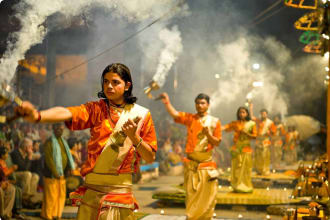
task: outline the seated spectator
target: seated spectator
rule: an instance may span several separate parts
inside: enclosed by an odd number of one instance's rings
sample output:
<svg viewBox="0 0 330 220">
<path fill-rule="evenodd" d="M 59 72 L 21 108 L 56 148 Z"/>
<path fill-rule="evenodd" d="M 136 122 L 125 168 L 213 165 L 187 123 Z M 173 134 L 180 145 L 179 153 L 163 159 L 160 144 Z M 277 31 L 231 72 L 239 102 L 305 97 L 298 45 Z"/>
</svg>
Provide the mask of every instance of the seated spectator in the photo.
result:
<svg viewBox="0 0 330 220">
<path fill-rule="evenodd" d="M 18 167 L 12 167 L 14 168 L 10 169 L 2 167 L 2 164 L 6 166 L 4 161 L 8 155 L 7 149 L 4 147 L 0 147 L 0 185 L 0 218 L 3 219 L 11 219 L 12 215 L 12 210 L 14 206 L 15 200 L 15 188 L 7 179 L 5 174 L 5 170 L 7 173 L 14 172 L 12 171 Z"/>
<path fill-rule="evenodd" d="M 5 124 L 1 124 L 0 127 L 0 139 L 4 141 L 6 140 L 6 132 L 7 126 L 6 128 Z"/>
<path fill-rule="evenodd" d="M 161 174 L 167 174 L 169 172 L 170 166 L 168 161 L 167 154 L 164 148 L 164 144 L 163 143 L 157 151 L 156 154 L 156 161 L 159 162 L 159 170 Z"/>
<path fill-rule="evenodd" d="M 83 164 L 87 159 L 88 155 L 88 149 L 87 151 L 88 145 L 88 143 L 89 137 L 84 137 L 80 140 L 81 142 L 81 150 L 80 152 L 81 156 L 81 160 Z"/>
<path fill-rule="evenodd" d="M 31 172 L 38 174 L 39 177 L 42 176 L 43 168 L 43 163 L 42 156 L 40 152 L 40 142 L 39 140 L 35 140 L 34 142 L 33 140 L 33 152 L 32 159 Z M 39 185 L 42 185 L 42 178 L 40 178 L 39 181 Z"/>
<path fill-rule="evenodd" d="M 180 155 L 181 159 L 182 158 L 184 157 L 184 153 L 182 147 L 182 141 L 178 139 L 178 140 L 175 141 L 173 147 L 173 149 L 176 154 Z"/>
<path fill-rule="evenodd" d="M 19 144 L 19 148 L 14 150 L 11 154 L 11 156 L 13 163 L 17 165 L 18 167 L 17 171 L 15 173 L 17 181 L 17 184 L 22 187 L 23 192 L 23 196 L 24 198 L 28 198 L 34 196 L 36 193 L 39 180 L 39 176 L 35 173 L 31 173 L 31 168 L 33 153 L 33 144 L 32 140 L 28 138 L 24 138 Z"/>
<path fill-rule="evenodd" d="M 18 125 L 17 122 L 13 122 L 15 123 L 12 123 L 11 127 L 10 138 L 13 142 L 14 146 L 14 148 L 17 148 L 21 139 L 23 138 L 23 136 L 22 132 L 18 129 Z"/>
<path fill-rule="evenodd" d="M 9 175 L 10 176 L 13 175 L 14 171 L 17 169 L 17 165 L 13 165 L 10 167 L 7 166 L 6 161 L 9 156 L 8 151 L 6 147 L 0 147 L 0 168 L 1 168 L 6 179 L 7 179 L 9 183 L 13 185 L 15 189 L 15 193 L 14 206 L 12 210 L 13 214 L 13 217 L 17 219 L 26 219 L 26 218 L 20 211 L 22 208 L 22 192 L 21 188 L 15 185 L 15 181 L 11 180 L 8 180 Z"/>
<path fill-rule="evenodd" d="M 41 143 L 42 146 L 51 135 L 51 131 L 47 130 L 47 126 L 44 124 L 39 124 L 39 135 Z M 40 152 L 43 152 L 42 148 L 41 150 L 40 148 Z"/>
<path fill-rule="evenodd" d="M 78 176 L 80 175 L 80 168 L 78 168 L 82 165 L 81 156 L 81 143 L 74 137 L 72 137 L 68 139 L 68 143 L 70 150 L 71 153 L 74 161 L 75 167 L 76 169 L 72 171 L 74 172 L 71 174 Z"/>
</svg>

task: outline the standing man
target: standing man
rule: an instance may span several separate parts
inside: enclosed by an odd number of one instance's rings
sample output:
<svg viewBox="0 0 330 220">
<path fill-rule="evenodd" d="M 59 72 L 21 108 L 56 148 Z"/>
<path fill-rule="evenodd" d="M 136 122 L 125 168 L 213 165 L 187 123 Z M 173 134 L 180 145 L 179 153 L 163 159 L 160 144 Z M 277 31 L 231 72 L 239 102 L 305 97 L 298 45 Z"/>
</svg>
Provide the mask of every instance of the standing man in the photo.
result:
<svg viewBox="0 0 330 220">
<path fill-rule="evenodd" d="M 209 102 L 209 96 L 205 94 L 199 94 L 195 99 L 195 105 L 197 113 L 193 114 L 184 112 L 178 112 L 171 104 L 168 94 L 164 93 L 161 96 L 166 109 L 176 122 L 187 126 L 188 136 L 187 138 L 186 149 L 187 158 L 184 158 L 184 187 L 186 191 L 186 214 L 188 220 L 197 219 L 212 219 L 216 202 L 217 187 L 218 187 L 216 164 L 212 159 L 212 149 L 220 144 L 221 138 L 221 125 L 220 120 L 208 114 Z"/>
<path fill-rule="evenodd" d="M 44 146 L 45 159 L 44 170 L 44 196 L 42 206 L 41 216 L 46 219 L 55 219 L 53 218 L 61 219 L 65 203 L 66 195 L 66 188 L 65 173 L 69 172 L 69 171 L 74 169 L 74 164 L 72 156 L 69 147 L 67 143 L 62 137 L 63 132 L 64 128 L 64 124 L 56 123 L 58 124 L 53 124 L 53 133 L 51 137 L 47 140 Z"/>
<path fill-rule="evenodd" d="M 274 117 L 274 123 L 276 128 L 275 132 L 272 137 L 272 168 L 275 169 L 279 169 L 282 160 L 283 148 L 283 137 L 285 137 L 286 133 L 284 126 L 279 115 L 278 115 Z"/>
<path fill-rule="evenodd" d="M 276 133 L 276 127 L 272 120 L 271 121 L 268 117 L 268 111 L 265 109 L 261 109 L 260 112 L 260 119 L 254 117 L 253 112 L 253 105 L 251 102 L 249 106 L 250 107 L 250 111 L 252 120 L 256 121 L 257 125 L 257 137 L 256 141 L 255 158 L 255 164 L 256 170 L 258 175 L 269 175 L 270 173 L 270 149 L 271 143 L 270 136 Z"/>
</svg>

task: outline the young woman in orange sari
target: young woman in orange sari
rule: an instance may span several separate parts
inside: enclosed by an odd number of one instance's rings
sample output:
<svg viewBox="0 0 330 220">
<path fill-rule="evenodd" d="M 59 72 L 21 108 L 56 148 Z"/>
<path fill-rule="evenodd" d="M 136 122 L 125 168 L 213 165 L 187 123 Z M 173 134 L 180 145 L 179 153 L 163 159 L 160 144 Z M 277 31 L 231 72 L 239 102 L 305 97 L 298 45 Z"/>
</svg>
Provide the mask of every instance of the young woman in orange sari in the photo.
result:
<svg viewBox="0 0 330 220">
<path fill-rule="evenodd" d="M 224 126 L 223 130 L 228 131 L 226 132 L 234 131 L 234 145 L 231 150 L 232 159 L 231 180 L 231 184 L 233 188 L 234 192 L 241 192 L 248 193 L 253 191 L 253 187 L 251 179 L 253 163 L 252 162 L 252 150 L 250 142 L 251 139 L 255 139 L 257 135 L 256 127 L 256 123 L 251 120 L 248 109 L 244 107 L 239 107 L 237 111 L 237 120 L 230 123 Z"/>
<path fill-rule="evenodd" d="M 133 210 L 137 208 L 137 204 L 132 192 L 132 173 L 137 171 L 139 162 L 141 158 L 148 162 L 152 162 L 155 158 L 155 153 L 157 149 L 157 143 L 155 131 L 152 119 L 149 110 L 134 103 L 138 99 L 132 95 L 133 85 L 130 70 L 124 65 L 117 62 L 106 67 L 103 72 L 101 78 L 102 90 L 98 93 L 99 101 L 90 102 L 74 107 L 56 107 L 41 111 L 37 111 L 35 107 L 29 102 L 23 102 L 22 106 L 17 109 L 20 114 L 25 116 L 24 119 L 31 122 L 59 122 L 64 121 L 69 129 L 76 130 L 90 129 L 91 137 L 88 144 L 88 158 L 81 168 L 81 175 L 85 177 L 85 185 L 70 195 L 74 204 L 79 206 L 77 219 L 88 219 L 92 220 L 99 219 L 135 219 Z"/>
</svg>

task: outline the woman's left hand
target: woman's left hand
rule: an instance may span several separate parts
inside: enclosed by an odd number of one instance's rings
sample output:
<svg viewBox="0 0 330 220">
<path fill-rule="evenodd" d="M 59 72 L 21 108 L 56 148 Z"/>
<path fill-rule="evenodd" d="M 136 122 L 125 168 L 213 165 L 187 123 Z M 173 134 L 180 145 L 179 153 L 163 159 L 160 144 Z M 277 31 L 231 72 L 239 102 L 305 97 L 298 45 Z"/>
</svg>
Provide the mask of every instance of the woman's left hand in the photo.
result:
<svg viewBox="0 0 330 220">
<path fill-rule="evenodd" d="M 135 120 L 133 121 L 132 119 L 128 119 L 124 124 L 122 127 L 122 131 L 130 138 L 133 143 L 133 144 L 137 141 L 138 143 L 139 139 L 138 137 L 137 139 L 137 133 L 136 135 L 137 131 L 138 123 L 140 119 L 139 120 Z"/>
</svg>

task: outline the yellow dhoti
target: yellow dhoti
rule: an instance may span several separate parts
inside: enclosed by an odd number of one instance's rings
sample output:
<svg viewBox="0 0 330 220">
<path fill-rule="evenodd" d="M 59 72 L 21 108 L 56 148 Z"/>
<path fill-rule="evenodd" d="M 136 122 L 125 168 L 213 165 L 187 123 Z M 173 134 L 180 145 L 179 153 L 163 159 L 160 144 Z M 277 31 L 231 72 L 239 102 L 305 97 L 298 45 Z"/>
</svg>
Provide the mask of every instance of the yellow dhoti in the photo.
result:
<svg viewBox="0 0 330 220">
<path fill-rule="evenodd" d="M 287 165 L 291 165 L 295 163 L 297 160 L 297 152 L 295 146 L 287 146 L 284 151 L 284 160 Z"/>
<path fill-rule="evenodd" d="M 269 138 L 258 137 L 257 139 L 255 153 L 255 166 L 256 170 L 259 175 L 269 175 L 270 173 L 270 143 L 271 145 Z"/>
<path fill-rule="evenodd" d="M 83 188 L 85 189 L 81 194 L 76 192 L 69 196 L 73 199 L 78 199 L 79 196 L 81 196 L 81 200 L 79 200 L 79 206 L 77 218 L 79 220 L 135 220 L 136 218 L 133 211 L 136 207 L 136 202 L 133 197 L 132 190 L 132 178 L 131 174 L 108 175 L 104 175 L 100 174 L 91 173 L 86 176 L 86 183 Z"/>
<path fill-rule="evenodd" d="M 253 191 L 253 187 L 251 178 L 252 170 L 252 157 L 251 152 L 243 152 L 232 156 L 232 166 L 231 185 L 235 192 L 242 192 L 246 193 L 251 192 Z"/>
<path fill-rule="evenodd" d="M 79 208 L 77 218 L 79 220 L 93 220 L 97 219 L 102 220 L 135 220 L 134 212 L 130 208 L 126 208 L 114 206 L 113 205 L 112 207 L 110 202 L 108 208 L 105 202 L 104 207 L 100 208 L 99 206 L 100 202 L 104 196 L 108 194 L 108 192 L 96 191 L 89 189 L 88 189 L 83 197 L 82 202 Z M 104 190 L 105 188 L 104 187 L 100 187 L 94 186 L 93 189 L 98 190 Z"/>
<path fill-rule="evenodd" d="M 272 162 L 272 167 L 275 169 L 279 168 L 282 159 L 283 151 L 283 143 L 281 139 L 275 139 L 274 138 L 273 143 L 272 147 L 273 151 L 272 157 L 273 155 Z"/>
<path fill-rule="evenodd" d="M 184 186 L 186 193 L 186 201 L 185 199 L 186 207 L 186 215 L 188 220 L 205 220 L 212 219 L 216 203 L 216 199 L 218 184 L 217 178 L 212 178 L 211 172 L 216 168 L 209 166 L 212 162 L 199 163 L 191 160 L 186 160 L 184 168 Z"/>
<path fill-rule="evenodd" d="M 65 203 L 66 195 L 66 182 L 64 178 L 59 179 L 51 178 L 44 178 L 44 193 L 42 207 L 41 213 L 41 217 L 48 219 L 53 219 L 54 217 L 59 218 L 61 218 Z"/>
</svg>

